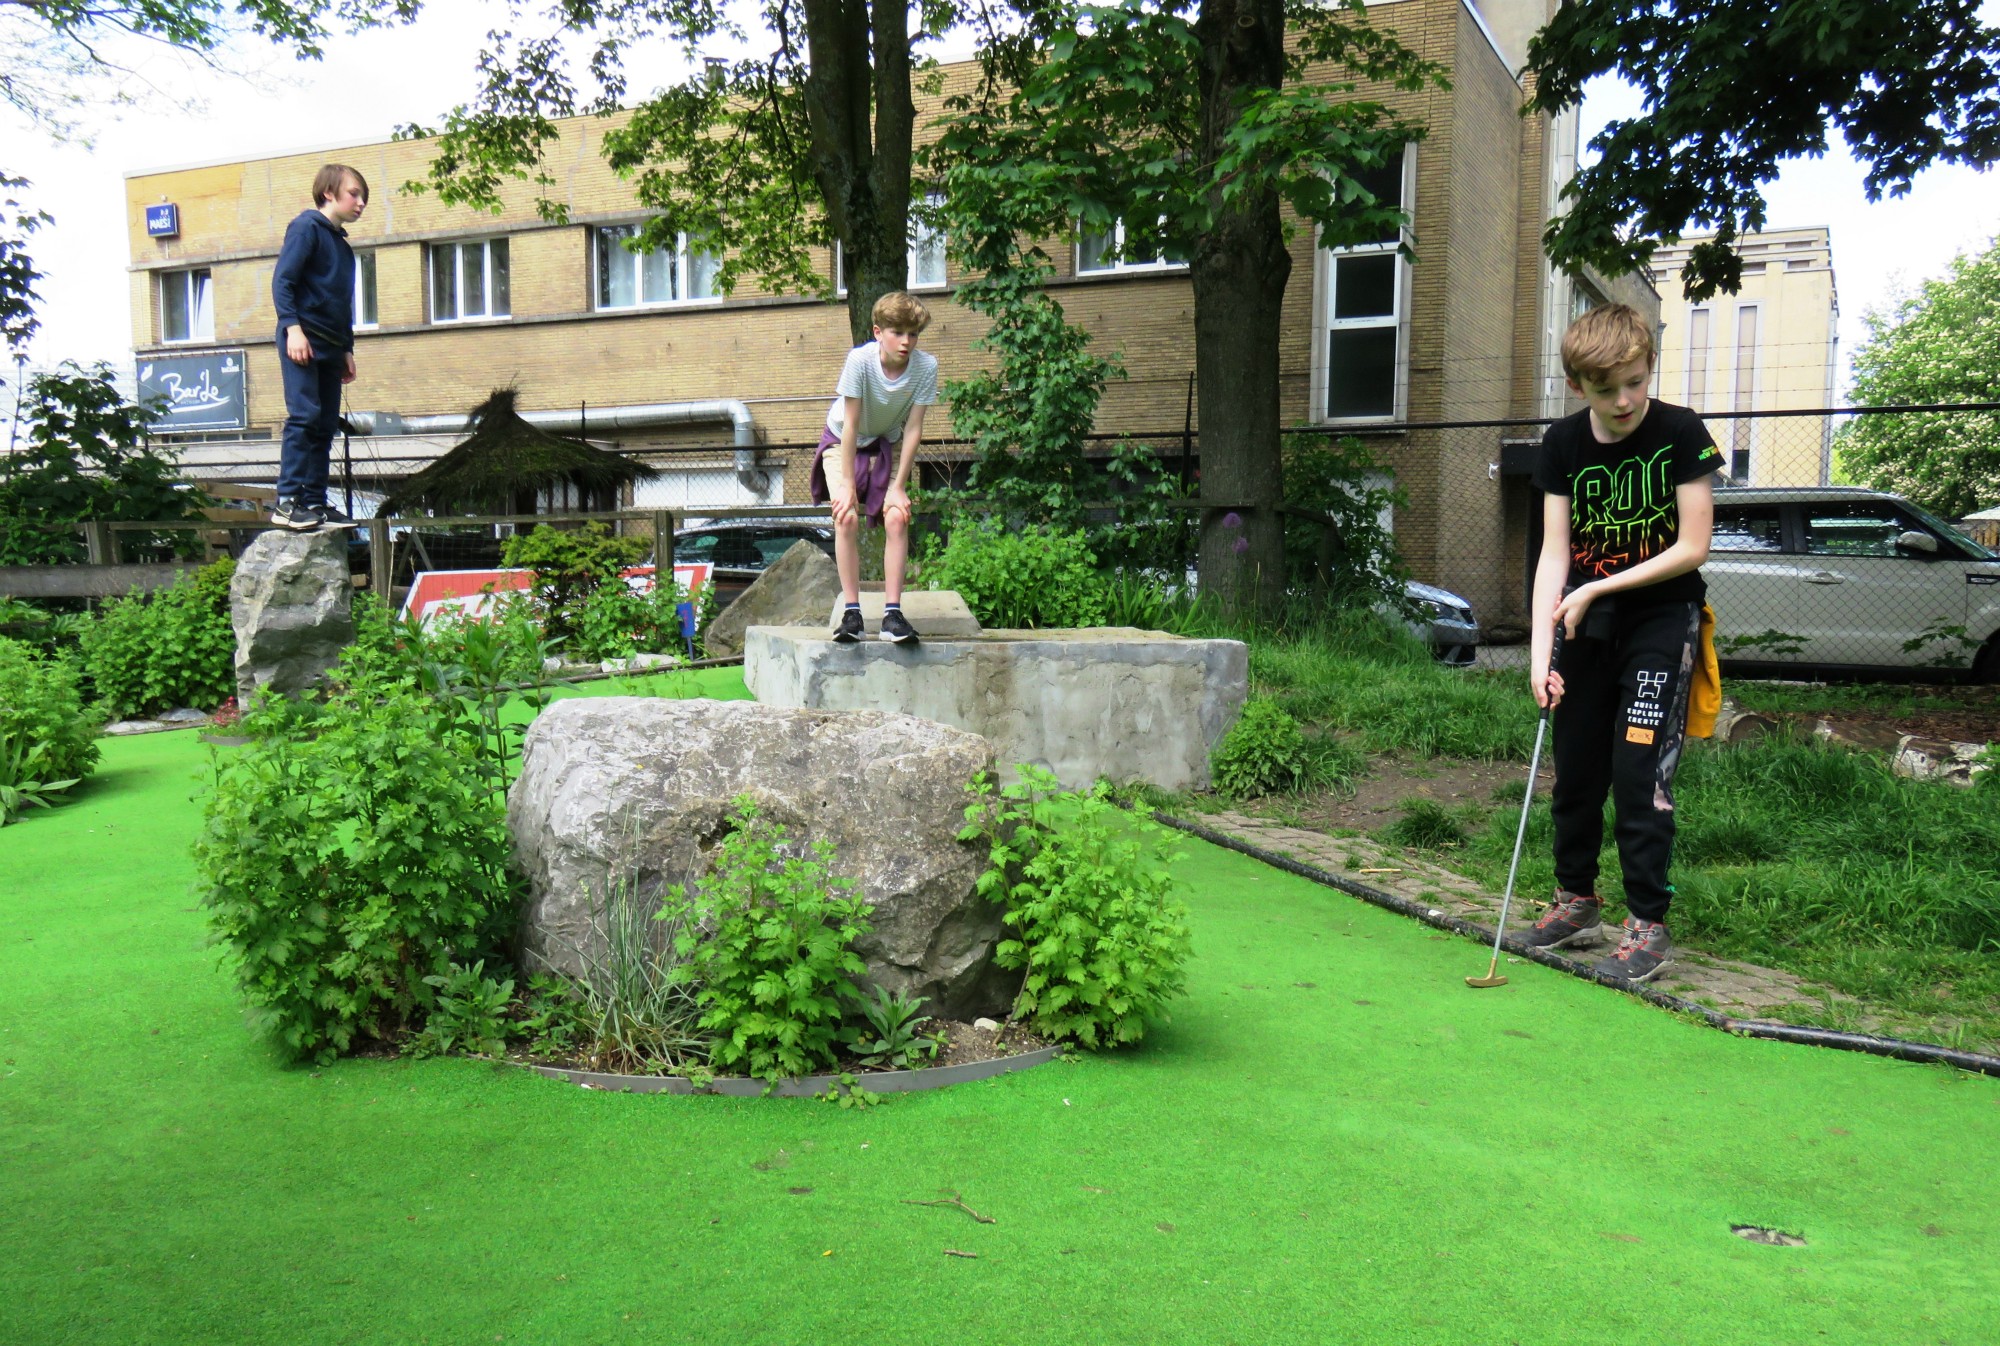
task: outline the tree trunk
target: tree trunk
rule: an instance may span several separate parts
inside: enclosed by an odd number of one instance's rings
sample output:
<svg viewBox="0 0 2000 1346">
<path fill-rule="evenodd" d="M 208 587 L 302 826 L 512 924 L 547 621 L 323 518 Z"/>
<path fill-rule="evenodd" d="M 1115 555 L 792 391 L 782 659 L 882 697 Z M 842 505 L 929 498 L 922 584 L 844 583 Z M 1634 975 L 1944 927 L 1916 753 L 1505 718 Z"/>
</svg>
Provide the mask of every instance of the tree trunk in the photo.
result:
<svg viewBox="0 0 2000 1346">
<path fill-rule="evenodd" d="M 1218 190 L 1211 192 L 1212 231 L 1195 249 L 1191 264 L 1194 299 L 1201 497 L 1205 505 L 1199 553 L 1201 591 L 1238 610 L 1273 612 L 1281 604 L 1285 591 L 1279 391 L 1280 317 L 1292 260 L 1283 237 L 1276 191 L 1248 191 L 1225 206 Z M 1196 28 L 1201 47 L 1204 97 L 1199 151 L 1205 163 L 1215 162 L 1224 132 L 1239 117 L 1239 97 L 1247 89 L 1279 87 L 1283 77 L 1284 10 L 1282 0 L 1204 0 Z"/>
<path fill-rule="evenodd" d="M 871 15 L 869 0 L 804 0 L 809 59 L 804 98 L 811 139 L 811 163 L 836 237 L 841 241 L 851 333 L 857 345 L 870 339 L 872 307 L 881 294 L 904 288 L 907 282 L 909 183 L 914 106 L 910 86 L 911 60 L 907 0 L 878 0 Z"/>
</svg>

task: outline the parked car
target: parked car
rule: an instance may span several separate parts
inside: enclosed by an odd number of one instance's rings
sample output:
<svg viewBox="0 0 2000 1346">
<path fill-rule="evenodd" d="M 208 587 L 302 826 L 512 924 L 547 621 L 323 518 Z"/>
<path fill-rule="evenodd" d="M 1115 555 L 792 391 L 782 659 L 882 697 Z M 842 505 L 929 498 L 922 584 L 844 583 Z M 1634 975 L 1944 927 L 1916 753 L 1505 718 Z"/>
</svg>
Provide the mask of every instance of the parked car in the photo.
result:
<svg viewBox="0 0 2000 1346">
<path fill-rule="evenodd" d="M 678 530 L 673 541 L 676 564 L 711 564 L 719 605 L 726 606 L 799 541 L 811 542 L 831 557 L 835 548 L 832 526 L 811 520 L 775 519 L 734 519 Z"/>
<path fill-rule="evenodd" d="M 1405 596 L 1410 606 L 1428 618 L 1406 619 L 1405 624 L 1415 638 L 1429 646 L 1438 661 L 1454 667 L 1471 667 L 1475 662 L 1481 632 L 1469 600 L 1451 591 L 1412 580 L 1405 583 Z"/>
<path fill-rule="evenodd" d="M 1736 673 L 1785 676 L 1809 671 L 1904 679 L 1967 675 L 1977 681 L 2000 681 L 2000 557 L 1914 504 L 1891 494 L 1860 488 L 1719 488 L 1710 557 L 1703 569 L 1717 621 L 1717 648 L 1725 667 Z"/>
</svg>

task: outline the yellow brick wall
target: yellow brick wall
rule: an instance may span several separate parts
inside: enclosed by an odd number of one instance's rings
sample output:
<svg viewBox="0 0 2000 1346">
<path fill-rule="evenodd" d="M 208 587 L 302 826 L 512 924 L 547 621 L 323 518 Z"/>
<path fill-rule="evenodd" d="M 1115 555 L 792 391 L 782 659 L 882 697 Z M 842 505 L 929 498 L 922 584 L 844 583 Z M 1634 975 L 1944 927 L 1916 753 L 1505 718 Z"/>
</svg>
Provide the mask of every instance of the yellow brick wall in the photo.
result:
<svg viewBox="0 0 2000 1346">
<path fill-rule="evenodd" d="M 287 221 L 310 204 L 309 181 L 322 162 L 349 162 L 370 178 L 371 208 L 350 232 L 356 249 L 376 252 L 379 329 L 359 333 L 349 407 L 419 414 L 467 411 L 495 387 L 517 387 L 524 410 L 740 397 L 750 404 L 764 442 L 775 445 L 815 442 L 849 336 L 843 303 L 742 291 L 723 304 L 597 314 L 591 307 L 590 225 L 641 217 L 630 187 L 602 162 L 603 120 L 568 120 L 550 157 L 554 196 L 572 212 L 573 223 L 550 227 L 533 212 L 533 184 L 508 184 L 500 216 L 453 209 L 399 187 L 423 176 L 431 148 L 424 142 L 374 144 L 237 164 L 140 174 L 129 178 L 135 346 L 153 347 L 157 331 L 149 272 L 204 261 L 216 276 L 217 343 L 247 349 L 252 427 L 273 430 L 284 416 L 269 297 L 270 270 Z M 1520 89 L 1458 0 L 1401 0 L 1371 7 L 1371 20 L 1451 70 L 1451 91 L 1364 89 L 1431 127 L 1417 153 L 1416 260 L 1411 273 L 1408 413 L 1411 419 L 1503 415 L 1516 408 L 1537 329 L 1537 267 L 1541 122 L 1518 117 Z M 1059 270 L 1052 290 L 1071 318 L 1097 333 L 1098 349 L 1121 356 L 1128 377 L 1109 386 L 1100 408 L 1099 430 L 1177 437 L 1186 419 L 1193 360 L 1192 292 L 1185 271 L 1076 277 L 1073 239 L 1044 241 Z M 1490 568 L 1500 552 L 1498 488 L 1485 479 L 1486 448 L 1417 431 L 1370 436 L 1412 499 L 1397 526 L 1419 576 L 1497 594 Z M 510 240 L 512 316 L 506 321 L 429 325 L 425 269 L 429 243 L 506 232 Z M 1318 272 L 1312 231 L 1298 229 L 1282 315 L 1281 412 L 1289 424 L 1309 419 Z M 984 324 L 942 292 L 924 295 L 937 317 L 924 340 L 949 378 L 962 377 L 990 360 L 972 347 Z M 144 236 L 143 206 L 164 198 L 181 205 L 183 237 L 158 242 Z M 727 431 L 715 426 L 663 433 L 649 442 L 721 441 Z M 786 498 L 802 498 L 805 455 L 793 454 Z M 950 434 L 948 407 L 934 410 L 926 438 Z M 944 71 L 948 90 L 971 82 L 970 65 Z"/>
</svg>

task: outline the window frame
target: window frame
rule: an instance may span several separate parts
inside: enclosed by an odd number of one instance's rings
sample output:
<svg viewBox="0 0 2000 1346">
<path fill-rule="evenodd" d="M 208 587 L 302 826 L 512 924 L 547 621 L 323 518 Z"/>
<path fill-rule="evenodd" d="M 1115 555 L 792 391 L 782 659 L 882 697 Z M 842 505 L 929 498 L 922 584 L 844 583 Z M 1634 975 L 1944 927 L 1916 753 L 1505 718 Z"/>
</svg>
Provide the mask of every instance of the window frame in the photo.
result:
<svg viewBox="0 0 2000 1346">
<path fill-rule="evenodd" d="M 353 326 L 356 331 L 373 330 L 380 327 L 379 304 L 379 269 L 376 249 L 355 250 L 355 279 L 353 299 Z"/>
<path fill-rule="evenodd" d="M 201 266 L 159 271 L 155 291 L 158 302 L 160 345 L 188 345 L 211 344 L 216 340 L 214 322 L 214 281 L 211 267 Z M 184 295 L 184 311 L 187 316 L 188 330 L 184 336 L 169 335 L 168 285 L 172 281 L 180 281 Z M 197 292 L 194 277 L 203 278 Z"/>
<path fill-rule="evenodd" d="M 1160 257 L 1150 261 L 1136 262 L 1118 255 L 1109 265 L 1085 267 L 1083 263 L 1083 242 L 1086 232 L 1079 223 L 1072 246 L 1073 274 L 1077 279 L 1113 277 L 1123 275 L 1186 272 L 1191 264 L 1185 260 L 1172 260 L 1165 255 L 1164 246 Z M 1113 253 L 1122 253 L 1125 243 L 1125 223 L 1122 216 L 1114 220 L 1111 235 Z"/>
<path fill-rule="evenodd" d="M 906 266 L 905 289 L 912 293 L 934 293 L 949 290 L 951 286 L 949 257 L 941 257 L 945 279 L 937 281 L 919 281 L 916 271 L 918 245 L 921 239 L 934 238 L 942 249 L 946 239 L 944 231 L 927 229 L 913 213 L 910 218 L 910 238 L 906 247 Z M 832 245 L 832 263 L 835 298 L 844 298 L 848 292 L 844 271 L 844 244 L 837 238 Z M 944 198 L 941 193 L 932 192 L 925 195 L 928 205 L 941 207 Z"/>
<path fill-rule="evenodd" d="M 639 253 L 612 242 L 605 237 L 614 231 L 629 231 L 625 237 L 635 237 L 641 222 L 600 223 L 589 227 L 591 261 L 590 299 L 593 312 L 613 314 L 664 309 L 718 306 L 726 297 L 718 290 L 712 294 L 658 299 L 644 299 L 644 259 L 665 250 L 657 249 Z M 605 266 L 614 247 L 634 266 L 633 292 L 640 297 L 630 304 L 612 304 L 604 301 Z M 693 260 L 698 256 L 712 259 L 717 270 L 723 261 L 719 254 L 691 248 L 688 233 L 679 231 L 673 252 L 677 288 L 685 291 L 693 274 Z"/>
<path fill-rule="evenodd" d="M 495 234 L 463 239 L 440 240 L 427 245 L 425 256 L 425 288 L 429 320 L 432 325 L 454 325 L 511 320 L 511 235 Z M 456 313 L 440 316 L 436 260 L 439 250 L 450 249 L 454 257 L 454 306 L 462 310 L 462 302 L 457 302 L 465 289 L 464 259 L 467 250 L 478 248 L 481 259 L 481 291 L 485 299 L 486 311 L 475 314 Z M 493 312 L 494 282 L 493 247 L 495 243 L 505 244 L 508 300 L 506 312 Z"/>
<path fill-rule="evenodd" d="M 1399 205 L 1408 221 L 1395 240 L 1338 247 L 1322 245 L 1315 231 L 1311 377 L 1310 381 L 1311 417 L 1314 424 L 1346 426 L 1396 425 L 1407 419 L 1413 270 L 1405 249 L 1414 233 L 1417 177 L 1417 145 L 1413 142 L 1404 144 Z M 1391 406 L 1387 413 L 1334 415 L 1328 408 L 1333 383 L 1330 347 L 1334 331 L 1391 330 L 1395 336 Z M 1344 260 L 1386 255 L 1393 257 L 1392 313 L 1361 318 L 1336 319 L 1339 264 Z"/>
</svg>

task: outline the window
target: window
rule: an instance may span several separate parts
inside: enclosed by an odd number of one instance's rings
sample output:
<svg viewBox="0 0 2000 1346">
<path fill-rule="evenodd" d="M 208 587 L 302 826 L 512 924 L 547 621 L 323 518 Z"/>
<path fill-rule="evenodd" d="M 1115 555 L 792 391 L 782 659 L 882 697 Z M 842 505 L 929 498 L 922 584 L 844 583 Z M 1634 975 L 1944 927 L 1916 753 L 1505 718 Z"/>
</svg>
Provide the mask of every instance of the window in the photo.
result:
<svg viewBox="0 0 2000 1346">
<path fill-rule="evenodd" d="M 211 274 L 207 268 L 163 272 L 160 278 L 161 338 L 163 342 L 208 342 L 214 340 L 214 325 Z"/>
<path fill-rule="evenodd" d="M 1715 511 L 1711 546 L 1713 551 L 1732 552 L 1773 553 L 1783 551 L 1780 511 L 1777 505 L 1718 505 Z"/>
<path fill-rule="evenodd" d="M 353 320 L 355 328 L 371 328 L 378 325 L 377 283 L 377 263 L 376 254 L 373 250 L 355 253 L 355 286 L 353 304 Z"/>
<path fill-rule="evenodd" d="M 1188 262 L 1185 255 L 1159 241 L 1154 245 L 1142 245 L 1135 240 L 1133 253 L 1127 254 L 1128 239 L 1125 223 L 1121 218 L 1107 231 L 1082 230 L 1079 234 L 1077 257 L 1077 275 L 1181 268 Z"/>
<path fill-rule="evenodd" d="M 508 239 L 500 238 L 431 245 L 430 256 L 431 318 L 434 323 L 511 315 Z"/>
<path fill-rule="evenodd" d="M 678 234 L 674 248 L 634 252 L 625 244 L 639 235 L 638 224 L 602 226 L 593 231 L 597 264 L 597 306 L 599 310 L 680 303 L 718 298 L 715 279 L 721 260 L 708 251 L 691 250 L 685 233 Z"/>
<path fill-rule="evenodd" d="M 1708 309 L 1698 308 L 1691 311 L 1687 358 L 1687 371 L 1686 406 L 1698 412 L 1704 410 L 1704 403 L 1707 393 L 1707 374 L 1709 362 L 1710 327 L 1711 315 Z"/>
<path fill-rule="evenodd" d="M 1399 251 L 1400 231 L 1388 231 L 1380 238 L 1349 246 L 1318 249 L 1323 283 L 1316 360 L 1322 390 L 1320 404 L 1324 420 L 1393 420 L 1399 413 L 1406 355 L 1405 298 L 1408 264 Z M 1407 149 L 1401 160 L 1361 175 L 1361 183 L 1378 199 L 1408 210 L 1411 156 Z"/>
<path fill-rule="evenodd" d="M 1864 502 L 1851 505 L 1829 505 L 1808 511 L 1806 530 L 1806 551 L 1815 555 L 1893 557 L 1899 555 L 1895 542 L 1903 532 L 1916 528 L 1894 509 L 1884 505 Z"/>
<path fill-rule="evenodd" d="M 913 215 L 910 221 L 910 239 L 907 262 L 906 288 L 911 290 L 943 288 L 948 282 L 946 250 L 947 236 L 945 230 L 926 225 Z M 836 295 L 845 296 L 847 289 L 844 268 L 844 248 L 837 239 L 834 246 L 834 276 Z M 943 197 L 935 192 L 926 198 L 931 209 L 940 207 Z"/>
<path fill-rule="evenodd" d="M 1758 375 L 1758 307 L 1751 304 L 1738 306 L 1733 398 L 1730 410 L 1747 413 L 1754 409 Z M 1730 455 L 1731 476 L 1747 484 L 1751 479 L 1751 463 L 1756 424 L 1752 419 L 1740 417 L 1732 422 Z"/>
</svg>

